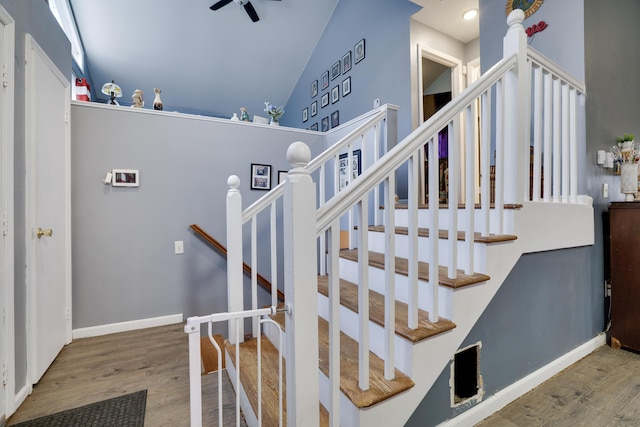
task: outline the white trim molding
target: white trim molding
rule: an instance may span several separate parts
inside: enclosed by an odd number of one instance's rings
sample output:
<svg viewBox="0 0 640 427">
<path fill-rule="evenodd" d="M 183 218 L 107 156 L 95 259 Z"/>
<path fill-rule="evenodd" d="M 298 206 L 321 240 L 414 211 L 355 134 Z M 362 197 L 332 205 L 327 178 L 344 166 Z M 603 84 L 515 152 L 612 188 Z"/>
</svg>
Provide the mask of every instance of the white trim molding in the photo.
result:
<svg viewBox="0 0 640 427">
<path fill-rule="evenodd" d="M 3 44 L 0 48 L 0 69 L 3 93 L 0 98 L 2 104 L 0 122 L 0 183 L 0 225 L 2 240 L 2 248 L 0 252 L 0 297 L 0 309 L 4 315 L 4 320 L 0 334 L 0 363 L 6 371 L 6 382 L 0 402 L 0 417 L 4 416 L 8 417 L 16 410 L 15 375 L 15 339 L 14 296 L 15 273 L 14 266 L 14 237 L 15 233 L 14 214 L 14 130 L 15 84 L 14 64 L 15 50 L 15 21 L 4 8 L 0 5 L 0 28 Z"/>
<path fill-rule="evenodd" d="M 74 329 L 72 332 L 72 336 L 74 340 L 76 339 L 99 336 L 154 327 L 180 323 L 184 320 L 182 312 L 181 314 L 176 314 L 144 319 L 135 320 L 96 326 Z"/>
</svg>

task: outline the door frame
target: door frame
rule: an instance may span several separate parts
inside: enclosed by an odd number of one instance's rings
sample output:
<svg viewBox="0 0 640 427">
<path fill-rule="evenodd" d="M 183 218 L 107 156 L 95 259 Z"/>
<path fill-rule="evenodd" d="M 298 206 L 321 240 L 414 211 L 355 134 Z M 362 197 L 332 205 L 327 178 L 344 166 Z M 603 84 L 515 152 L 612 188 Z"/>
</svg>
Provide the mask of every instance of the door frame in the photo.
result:
<svg viewBox="0 0 640 427">
<path fill-rule="evenodd" d="M 27 377 L 30 390 L 36 381 L 34 369 L 36 330 L 37 326 L 36 311 L 37 292 L 36 279 L 36 248 L 37 240 L 32 237 L 37 226 L 36 221 L 36 190 L 34 170 L 36 158 L 35 154 L 36 148 L 35 131 L 37 124 L 34 120 L 34 113 L 30 108 L 38 100 L 33 85 L 28 85 L 29 81 L 34 79 L 33 72 L 33 55 L 38 54 L 49 68 L 66 88 L 65 103 L 65 166 L 64 189 L 65 231 L 62 237 L 65 241 L 64 267 L 65 275 L 66 324 L 65 328 L 66 344 L 70 343 L 72 338 L 71 319 L 71 201 L 70 154 L 70 81 L 50 59 L 46 53 L 28 32 L 25 37 L 25 55 L 26 59 L 25 72 L 26 85 L 25 112 L 25 150 L 26 174 L 25 178 L 26 222 L 25 240 L 27 265 L 26 269 L 27 297 Z"/>
<path fill-rule="evenodd" d="M 424 91 L 422 77 L 423 70 L 422 63 L 423 58 L 445 65 L 451 69 L 451 84 L 452 100 L 464 90 L 463 69 L 462 60 L 425 45 L 417 44 L 417 62 L 418 112 L 418 124 L 422 125 L 424 121 L 423 94 Z M 424 150 L 419 150 L 419 165 L 420 175 L 418 188 L 419 190 L 419 200 L 421 204 L 426 202 L 426 194 L 425 181 L 426 177 L 425 162 L 425 155 Z M 456 128 L 460 131 L 454 133 L 453 139 L 457 136 L 459 147 L 464 139 L 464 128 L 461 116 L 457 121 Z M 461 191 L 464 187 L 464 169 L 460 169 L 462 174 L 460 182 L 462 186 Z M 460 148 L 460 162 L 464 162 L 465 151 Z M 457 192 L 462 198 L 463 191 Z"/>
<path fill-rule="evenodd" d="M 0 309 L 3 314 L 3 320 L 0 332 L 0 355 L 3 385 L 0 400 L 1 409 L 0 417 L 4 416 L 8 418 L 16 409 L 15 392 L 15 336 L 14 291 L 15 276 L 14 263 L 14 130 L 15 84 L 14 64 L 15 52 L 15 21 L 7 11 L 0 4 L 0 30 L 3 34 L 3 44 L 0 48 L 0 68 L 3 89 L 2 104 L 2 113 L 0 119 L 2 130 L 0 134 L 0 149 L 2 153 L 0 196 L 0 219 L 2 240 L 0 254 L 0 286 L 1 304 Z"/>
</svg>

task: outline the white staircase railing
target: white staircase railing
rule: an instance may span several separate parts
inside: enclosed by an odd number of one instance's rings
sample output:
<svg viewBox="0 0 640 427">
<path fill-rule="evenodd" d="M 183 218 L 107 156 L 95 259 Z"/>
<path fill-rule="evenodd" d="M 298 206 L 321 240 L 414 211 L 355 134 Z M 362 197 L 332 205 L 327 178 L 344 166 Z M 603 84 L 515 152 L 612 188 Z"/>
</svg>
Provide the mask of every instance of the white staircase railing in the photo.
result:
<svg viewBox="0 0 640 427">
<path fill-rule="evenodd" d="M 419 308 L 428 311 L 430 321 L 437 322 L 448 302 L 440 292 L 439 253 L 443 244 L 436 236 L 446 228 L 450 242 L 462 235 L 461 255 L 454 243 L 446 245 L 448 264 L 446 275 L 453 280 L 460 273 L 470 274 L 482 267 L 475 264 L 474 235 L 510 234 L 514 232 L 512 208 L 520 208 L 525 200 L 561 203 L 577 203 L 577 185 L 578 107 L 584 95 L 584 86 L 540 54 L 527 46 L 522 11 L 516 9 L 508 18 L 509 29 L 504 42 L 505 57 L 478 80 L 397 145 L 388 150 L 377 136 L 367 143 L 365 135 L 378 135 L 384 123 L 384 113 L 374 115 L 373 124 L 367 123 L 311 162 L 308 148 L 302 143 L 293 143 L 287 155 L 292 167 L 288 180 L 242 212 L 237 176 L 229 178 L 228 213 L 228 273 L 229 311 L 244 310 L 242 296 L 243 224 L 250 223 L 251 263 L 254 272 L 258 264 L 258 237 L 265 235 L 271 240 L 270 266 L 273 283 L 277 283 L 277 270 L 284 265 L 286 300 L 292 311 L 286 316 L 287 420 L 292 425 L 300 425 L 301 414 L 316 414 L 318 405 L 317 274 L 328 275 L 329 371 L 322 401 L 329 413 L 331 425 L 339 425 L 342 411 L 340 384 L 340 231 L 345 222 L 350 233 L 358 226 L 349 247 L 356 247 L 358 258 L 358 310 L 359 386 L 362 391 L 369 389 L 369 279 L 368 224 L 377 223 L 379 205 L 385 206 L 382 222 L 385 232 L 385 267 L 383 292 L 385 300 L 383 360 L 385 378 L 392 381 L 396 365 L 395 332 L 395 301 L 397 297 L 395 267 L 395 218 L 398 213 L 394 202 L 397 179 L 407 179 L 408 289 L 404 291 L 409 309 L 406 324 L 412 329 L 417 328 Z M 358 148 L 367 153 L 365 170 L 343 191 L 339 191 L 339 155 L 346 151 L 351 169 L 351 155 Z M 438 134 L 445 129 L 448 134 L 448 179 L 439 175 Z M 427 254 L 418 252 L 418 228 L 427 228 L 430 238 Z M 423 166 L 423 151 L 428 165 L 426 195 L 421 193 L 420 171 Z M 428 282 L 419 280 L 418 267 L 421 262 L 430 264 Z M 282 234 L 277 232 L 277 201 L 282 200 Z M 252 309 L 257 309 L 256 279 L 252 278 Z M 429 198 L 427 214 L 419 218 L 418 211 L 425 197 Z M 439 205 L 439 190 L 445 187 L 447 207 Z M 284 251 L 283 263 L 276 259 L 280 237 Z M 474 119 L 480 116 L 479 137 L 474 136 Z M 258 215 L 265 212 L 267 225 L 258 226 Z M 230 340 L 244 335 L 230 329 Z M 305 419 L 306 425 L 318 425 L 314 420 Z M 494 201 L 490 195 L 494 181 Z"/>
</svg>

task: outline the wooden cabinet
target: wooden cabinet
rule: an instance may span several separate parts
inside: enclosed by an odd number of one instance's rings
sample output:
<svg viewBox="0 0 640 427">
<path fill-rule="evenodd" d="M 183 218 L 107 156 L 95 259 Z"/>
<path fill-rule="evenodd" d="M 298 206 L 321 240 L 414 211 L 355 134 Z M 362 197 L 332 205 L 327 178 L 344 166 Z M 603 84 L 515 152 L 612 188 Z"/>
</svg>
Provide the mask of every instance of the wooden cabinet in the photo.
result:
<svg viewBox="0 0 640 427">
<path fill-rule="evenodd" d="M 640 202 L 620 202 L 611 204 L 609 211 L 610 235 L 611 296 L 611 329 L 612 347 L 617 345 L 616 339 L 621 346 L 633 350 L 640 351 Z"/>
</svg>

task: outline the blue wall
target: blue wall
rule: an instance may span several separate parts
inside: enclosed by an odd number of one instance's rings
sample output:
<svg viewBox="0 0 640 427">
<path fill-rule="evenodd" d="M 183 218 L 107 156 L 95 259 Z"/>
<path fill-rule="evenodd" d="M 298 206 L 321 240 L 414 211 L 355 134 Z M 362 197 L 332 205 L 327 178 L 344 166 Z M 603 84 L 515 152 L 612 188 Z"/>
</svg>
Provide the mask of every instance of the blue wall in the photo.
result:
<svg viewBox="0 0 640 427">
<path fill-rule="evenodd" d="M 308 129 L 315 122 L 320 126 L 321 119 L 339 110 L 340 123 L 344 123 L 372 109 L 374 99 L 379 98 L 382 104 L 389 103 L 400 106 L 398 122 L 400 139 L 411 132 L 410 39 L 410 16 L 421 8 L 406 0 L 342 0 L 338 4 L 321 38 L 313 52 L 286 106 L 287 113 L 281 120 L 282 125 Z M 319 91 L 317 97 L 311 98 L 311 85 L 314 80 L 320 80 L 322 73 L 328 70 L 348 52 L 354 53 L 354 47 L 361 39 L 365 39 L 365 58 L 352 66 L 351 70 L 331 81 L 328 89 Z M 320 97 L 351 76 L 351 93 L 343 99 L 341 90 L 339 102 L 320 109 Z M 302 108 L 310 108 L 311 102 L 318 100 L 318 114 L 303 124 L 302 117 Z"/>
</svg>

